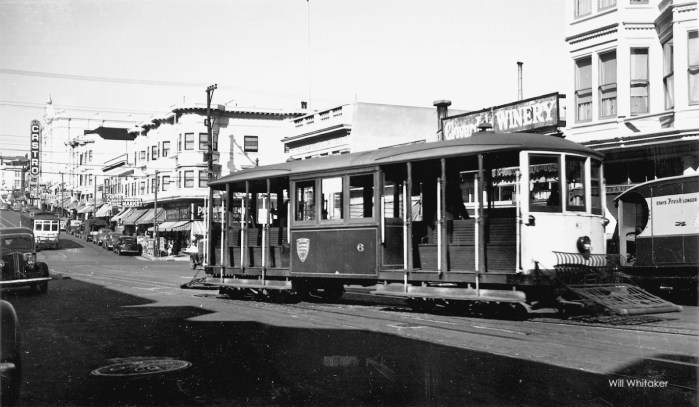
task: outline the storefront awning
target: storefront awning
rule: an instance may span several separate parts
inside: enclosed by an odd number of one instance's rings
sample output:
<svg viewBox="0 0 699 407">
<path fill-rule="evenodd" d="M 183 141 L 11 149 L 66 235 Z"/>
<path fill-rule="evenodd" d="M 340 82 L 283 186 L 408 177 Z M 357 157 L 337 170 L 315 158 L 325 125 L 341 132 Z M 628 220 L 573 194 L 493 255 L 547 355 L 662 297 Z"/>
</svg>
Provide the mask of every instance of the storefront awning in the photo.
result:
<svg viewBox="0 0 699 407">
<path fill-rule="evenodd" d="M 191 223 L 191 229 L 193 234 L 205 236 L 206 234 L 206 226 L 204 222 L 202 221 L 194 221 L 192 222 Z"/>
<path fill-rule="evenodd" d="M 128 215 L 129 216 L 123 218 L 123 224 L 126 225 L 136 225 L 138 220 L 140 218 L 148 213 L 149 209 L 136 209 Z"/>
<path fill-rule="evenodd" d="M 76 209 L 78 207 L 79 203 L 77 202 L 73 202 L 68 204 L 63 208 L 66 210 Z"/>
<path fill-rule="evenodd" d="M 178 221 L 165 221 L 158 225 L 158 230 L 161 232 L 167 232 L 172 230 L 172 227 L 179 223 Z M 154 231 L 154 226 L 148 227 L 148 231 Z"/>
<path fill-rule="evenodd" d="M 108 204 L 104 204 L 96 211 L 95 216 L 96 217 L 107 217 L 111 215 L 112 206 Z"/>
<path fill-rule="evenodd" d="M 95 207 L 91 204 L 88 204 L 78 209 L 77 212 L 82 214 L 83 213 L 89 213 L 93 212 L 94 208 Z"/>
<path fill-rule="evenodd" d="M 118 214 L 109 219 L 113 222 L 118 222 L 122 219 L 129 215 L 129 214 L 135 210 L 134 208 L 126 208 L 122 210 L 121 210 Z"/>
<path fill-rule="evenodd" d="M 171 229 L 171 231 L 190 231 L 191 229 L 191 221 L 178 221 Z"/>
<path fill-rule="evenodd" d="M 137 220 L 136 224 L 140 225 L 143 224 L 151 224 L 155 223 L 155 215 L 153 209 L 147 209 L 147 213 Z M 157 222 L 160 223 L 164 222 L 166 218 L 166 211 L 162 208 L 158 208 L 157 213 Z"/>
</svg>

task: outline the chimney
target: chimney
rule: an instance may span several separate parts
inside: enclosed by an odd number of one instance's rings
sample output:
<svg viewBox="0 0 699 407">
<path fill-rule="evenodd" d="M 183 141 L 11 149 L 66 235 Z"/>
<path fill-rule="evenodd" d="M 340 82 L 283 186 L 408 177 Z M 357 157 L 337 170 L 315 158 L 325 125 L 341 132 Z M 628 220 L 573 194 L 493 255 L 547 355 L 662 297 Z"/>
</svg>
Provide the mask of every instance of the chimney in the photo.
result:
<svg viewBox="0 0 699 407">
<path fill-rule="evenodd" d="M 301 101 L 301 109 L 307 109 L 307 102 L 305 101 Z"/>
<path fill-rule="evenodd" d="M 447 117 L 448 113 L 448 108 L 451 104 L 451 101 L 447 100 L 438 100 L 433 102 L 433 106 L 437 107 L 438 131 L 438 141 L 444 141 L 443 124 L 443 119 Z"/>
<path fill-rule="evenodd" d="M 522 81 L 523 81 L 522 76 L 522 70 L 523 62 L 517 62 L 518 68 L 518 100 L 523 100 L 523 96 Z"/>
</svg>

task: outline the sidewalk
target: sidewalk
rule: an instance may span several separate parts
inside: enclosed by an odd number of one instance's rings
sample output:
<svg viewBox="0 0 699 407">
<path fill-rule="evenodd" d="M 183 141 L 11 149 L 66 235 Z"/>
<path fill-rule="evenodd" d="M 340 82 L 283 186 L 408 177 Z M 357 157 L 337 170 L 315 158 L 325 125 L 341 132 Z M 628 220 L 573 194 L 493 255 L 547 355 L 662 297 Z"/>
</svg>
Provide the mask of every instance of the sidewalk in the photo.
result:
<svg viewBox="0 0 699 407">
<path fill-rule="evenodd" d="M 189 255 L 185 254 L 172 255 L 168 256 L 158 257 L 153 256 L 146 253 L 142 253 L 141 256 L 142 257 L 148 260 L 155 261 L 182 261 L 189 262 Z"/>
</svg>

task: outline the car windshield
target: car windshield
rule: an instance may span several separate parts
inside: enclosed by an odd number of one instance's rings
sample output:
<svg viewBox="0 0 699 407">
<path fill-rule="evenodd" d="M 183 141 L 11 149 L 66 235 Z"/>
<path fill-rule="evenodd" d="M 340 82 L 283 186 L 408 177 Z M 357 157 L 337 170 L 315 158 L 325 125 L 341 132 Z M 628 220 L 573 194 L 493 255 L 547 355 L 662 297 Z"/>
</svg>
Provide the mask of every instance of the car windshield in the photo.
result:
<svg viewBox="0 0 699 407">
<path fill-rule="evenodd" d="M 127 243 L 136 243 L 136 239 L 133 237 L 123 237 L 121 238 L 122 242 Z"/>
<path fill-rule="evenodd" d="M 5 253 L 9 251 L 33 251 L 33 241 L 32 237 L 28 236 L 10 236 L 0 238 L 2 252 Z"/>
</svg>

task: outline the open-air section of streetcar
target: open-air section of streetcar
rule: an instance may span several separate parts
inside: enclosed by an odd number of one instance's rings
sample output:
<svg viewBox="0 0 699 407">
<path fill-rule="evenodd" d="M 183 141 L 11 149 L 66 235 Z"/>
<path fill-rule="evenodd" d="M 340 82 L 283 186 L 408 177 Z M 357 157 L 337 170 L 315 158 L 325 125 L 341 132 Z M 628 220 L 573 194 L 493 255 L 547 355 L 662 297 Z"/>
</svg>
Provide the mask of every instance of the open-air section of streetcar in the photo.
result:
<svg viewBox="0 0 699 407">
<path fill-rule="evenodd" d="M 406 145 L 370 151 L 262 166 L 239 171 L 209 183 L 210 187 L 223 193 L 219 209 L 220 216 L 210 222 L 207 250 L 206 284 L 215 285 L 227 292 L 253 291 L 260 294 L 313 296 L 328 299 L 339 297 L 347 285 L 375 286 L 373 294 L 405 298 L 416 307 L 458 302 L 475 302 L 505 304 L 525 311 L 544 306 L 595 305 L 623 314 L 677 311 L 678 307 L 614 281 L 615 258 L 606 254 L 602 154 L 559 137 L 521 133 L 499 133 L 484 131 L 464 139 Z"/>
</svg>

